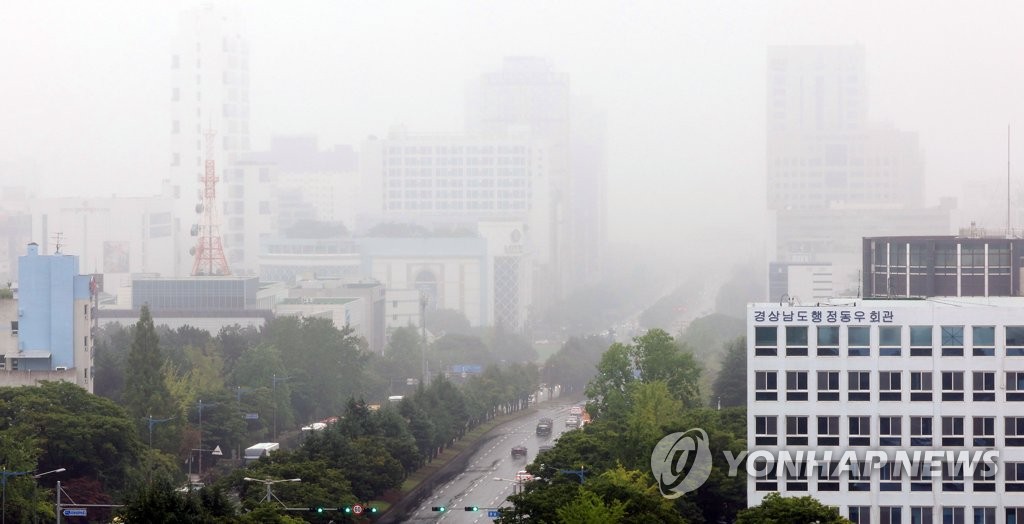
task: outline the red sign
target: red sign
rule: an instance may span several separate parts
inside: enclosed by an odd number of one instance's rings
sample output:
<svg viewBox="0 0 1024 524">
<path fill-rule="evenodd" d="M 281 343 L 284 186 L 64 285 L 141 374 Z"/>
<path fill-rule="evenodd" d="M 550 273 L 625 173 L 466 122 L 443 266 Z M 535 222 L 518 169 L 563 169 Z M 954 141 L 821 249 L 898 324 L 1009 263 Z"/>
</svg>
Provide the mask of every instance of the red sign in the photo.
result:
<svg viewBox="0 0 1024 524">
<path fill-rule="evenodd" d="M 363 511 L 363 507 L 358 504 L 353 506 L 353 513 L 357 515 L 361 514 Z"/>
</svg>

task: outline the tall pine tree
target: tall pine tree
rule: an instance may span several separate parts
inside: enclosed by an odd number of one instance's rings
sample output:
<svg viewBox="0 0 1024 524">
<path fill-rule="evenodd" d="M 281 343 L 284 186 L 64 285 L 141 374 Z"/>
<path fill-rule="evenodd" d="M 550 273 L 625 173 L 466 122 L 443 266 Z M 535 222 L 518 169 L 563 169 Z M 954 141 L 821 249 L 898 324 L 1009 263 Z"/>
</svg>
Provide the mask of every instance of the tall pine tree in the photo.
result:
<svg viewBox="0 0 1024 524">
<path fill-rule="evenodd" d="M 133 330 L 133 341 L 126 361 L 123 398 L 125 410 L 139 423 L 144 441 L 149 442 L 149 416 L 158 419 L 175 418 L 167 426 L 161 424 L 153 433 L 155 447 L 164 448 L 175 441 L 179 419 L 176 404 L 165 381 L 164 371 L 165 359 L 159 347 L 159 341 L 148 305 L 141 308 L 140 317 Z"/>
</svg>

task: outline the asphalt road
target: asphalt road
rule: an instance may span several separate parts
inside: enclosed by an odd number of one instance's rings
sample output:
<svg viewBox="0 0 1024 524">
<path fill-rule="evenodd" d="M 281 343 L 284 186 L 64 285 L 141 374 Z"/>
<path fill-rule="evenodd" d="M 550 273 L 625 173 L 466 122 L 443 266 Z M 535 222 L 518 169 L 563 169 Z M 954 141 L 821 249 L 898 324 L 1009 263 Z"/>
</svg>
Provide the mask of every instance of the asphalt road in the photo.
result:
<svg viewBox="0 0 1024 524">
<path fill-rule="evenodd" d="M 417 509 L 406 517 L 406 522 L 485 523 L 491 522 L 487 510 L 507 505 L 506 500 L 516 486 L 514 480 L 517 471 L 521 470 L 534 459 L 541 445 L 553 445 L 558 436 L 566 430 L 565 423 L 570 406 L 575 405 L 566 400 L 557 399 L 547 403 L 533 415 L 511 422 L 501 428 L 505 431 L 501 435 L 487 443 L 470 458 L 465 469 L 425 498 Z M 534 431 L 541 417 L 551 417 L 555 422 L 551 437 L 538 437 Z M 527 457 L 512 459 L 511 448 L 520 444 L 527 448 Z M 463 509 L 467 506 L 476 506 L 481 509 L 476 512 L 468 512 Z M 432 507 L 444 506 L 448 509 L 443 513 L 432 511 Z M 494 480 L 495 477 L 508 480 Z"/>
</svg>

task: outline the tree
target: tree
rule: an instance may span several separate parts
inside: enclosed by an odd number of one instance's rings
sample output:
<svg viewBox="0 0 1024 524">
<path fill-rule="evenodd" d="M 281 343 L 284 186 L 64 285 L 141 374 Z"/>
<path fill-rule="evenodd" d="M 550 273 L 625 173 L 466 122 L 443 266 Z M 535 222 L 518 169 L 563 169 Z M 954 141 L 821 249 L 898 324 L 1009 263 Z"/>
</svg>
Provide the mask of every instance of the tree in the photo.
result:
<svg viewBox="0 0 1024 524">
<path fill-rule="evenodd" d="M 640 379 L 645 382 L 664 381 L 674 397 L 683 402 L 685 407 L 695 407 L 701 404 L 699 384 L 701 368 L 691 352 L 683 350 L 666 331 L 659 329 L 651 329 L 646 334 L 635 338 L 631 351 Z"/>
<path fill-rule="evenodd" d="M 764 497 L 761 504 L 740 511 L 737 516 L 736 524 L 769 524 L 804 523 L 817 522 L 821 524 L 852 524 L 849 520 L 841 516 L 838 508 L 824 505 L 819 501 L 810 496 L 796 497 L 784 497 L 777 493 L 770 493 Z"/>
<path fill-rule="evenodd" d="M 136 490 L 129 493 L 126 502 L 120 513 L 127 522 L 145 522 L 157 524 L 161 523 L 194 522 L 203 522 L 203 509 L 197 496 L 192 492 L 181 494 L 175 491 L 173 484 L 168 479 L 160 478 L 149 484 L 144 483 L 139 485 Z"/>
<path fill-rule="evenodd" d="M 746 337 L 739 337 L 726 344 L 726 351 L 722 361 L 722 365 L 713 385 L 712 405 L 724 407 L 744 406 L 746 402 L 747 390 Z"/>
<path fill-rule="evenodd" d="M 148 306 L 143 305 L 140 312 L 140 317 L 133 330 L 134 338 L 126 361 L 125 376 L 124 405 L 130 416 L 136 421 L 140 430 L 149 430 L 143 419 L 150 416 L 168 418 L 178 416 L 178 411 L 165 380 L 165 359 L 161 351 L 158 338 Z"/>
<path fill-rule="evenodd" d="M 568 504 L 558 508 L 556 512 L 560 522 L 567 524 L 615 524 L 621 522 L 625 515 L 625 503 L 613 500 L 607 505 L 600 496 L 586 489 L 580 489 L 578 496 Z"/>
</svg>

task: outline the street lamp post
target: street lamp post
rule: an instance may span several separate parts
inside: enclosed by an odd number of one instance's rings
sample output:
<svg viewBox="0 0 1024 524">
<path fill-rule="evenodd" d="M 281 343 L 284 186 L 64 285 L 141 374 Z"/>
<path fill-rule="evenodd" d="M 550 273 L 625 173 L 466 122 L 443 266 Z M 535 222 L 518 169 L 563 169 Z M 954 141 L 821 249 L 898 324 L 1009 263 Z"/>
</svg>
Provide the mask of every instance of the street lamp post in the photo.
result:
<svg viewBox="0 0 1024 524">
<path fill-rule="evenodd" d="M 283 507 L 287 507 L 272 491 L 272 485 L 277 483 L 286 482 L 301 482 L 301 478 L 285 479 L 259 479 L 247 477 L 243 477 L 244 481 L 263 483 L 266 487 L 266 494 L 258 503 L 268 502 L 272 499 L 277 500 Z"/>
<path fill-rule="evenodd" d="M 422 376 L 421 383 L 425 388 L 428 384 L 429 380 L 429 373 L 425 351 L 427 342 L 426 337 L 425 313 L 428 303 L 428 297 L 425 292 L 421 292 L 419 297 L 420 313 L 421 340 Z"/>
<path fill-rule="evenodd" d="M 5 524 L 6 520 L 6 487 L 8 480 L 8 478 L 31 474 L 37 479 L 45 475 L 53 473 L 57 473 L 66 471 L 65 467 L 41 473 L 35 474 L 30 471 L 7 471 L 5 465 L 3 469 L 0 473 L 0 484 L 2 491 L 2 504 L 0 504 L 0 522 Z"/>
<path fill-rule="evenodd" d="M 160 419 L 154 419 L 151 414 L 146 417 L 142 418 L 148 422 L 149 443 L 149 447 L 152 449 L 153 429 L 156 424 L 165 422 L 173 420 L 175 417 Z"/>
<path fill-rule="evenodd" d="M 275 373 L 272 377 L 272 384 L 274 403 L 274 410 L 273 433 L 273 439 L 276 443 L 277 439 L 277 419 L 278 403 L 278 399 L 276 395 L 276 386 L 278 382 L 287 380 L 291 377 L 286 376 L 282 377 L 278 377 Z"/>
</svg>

